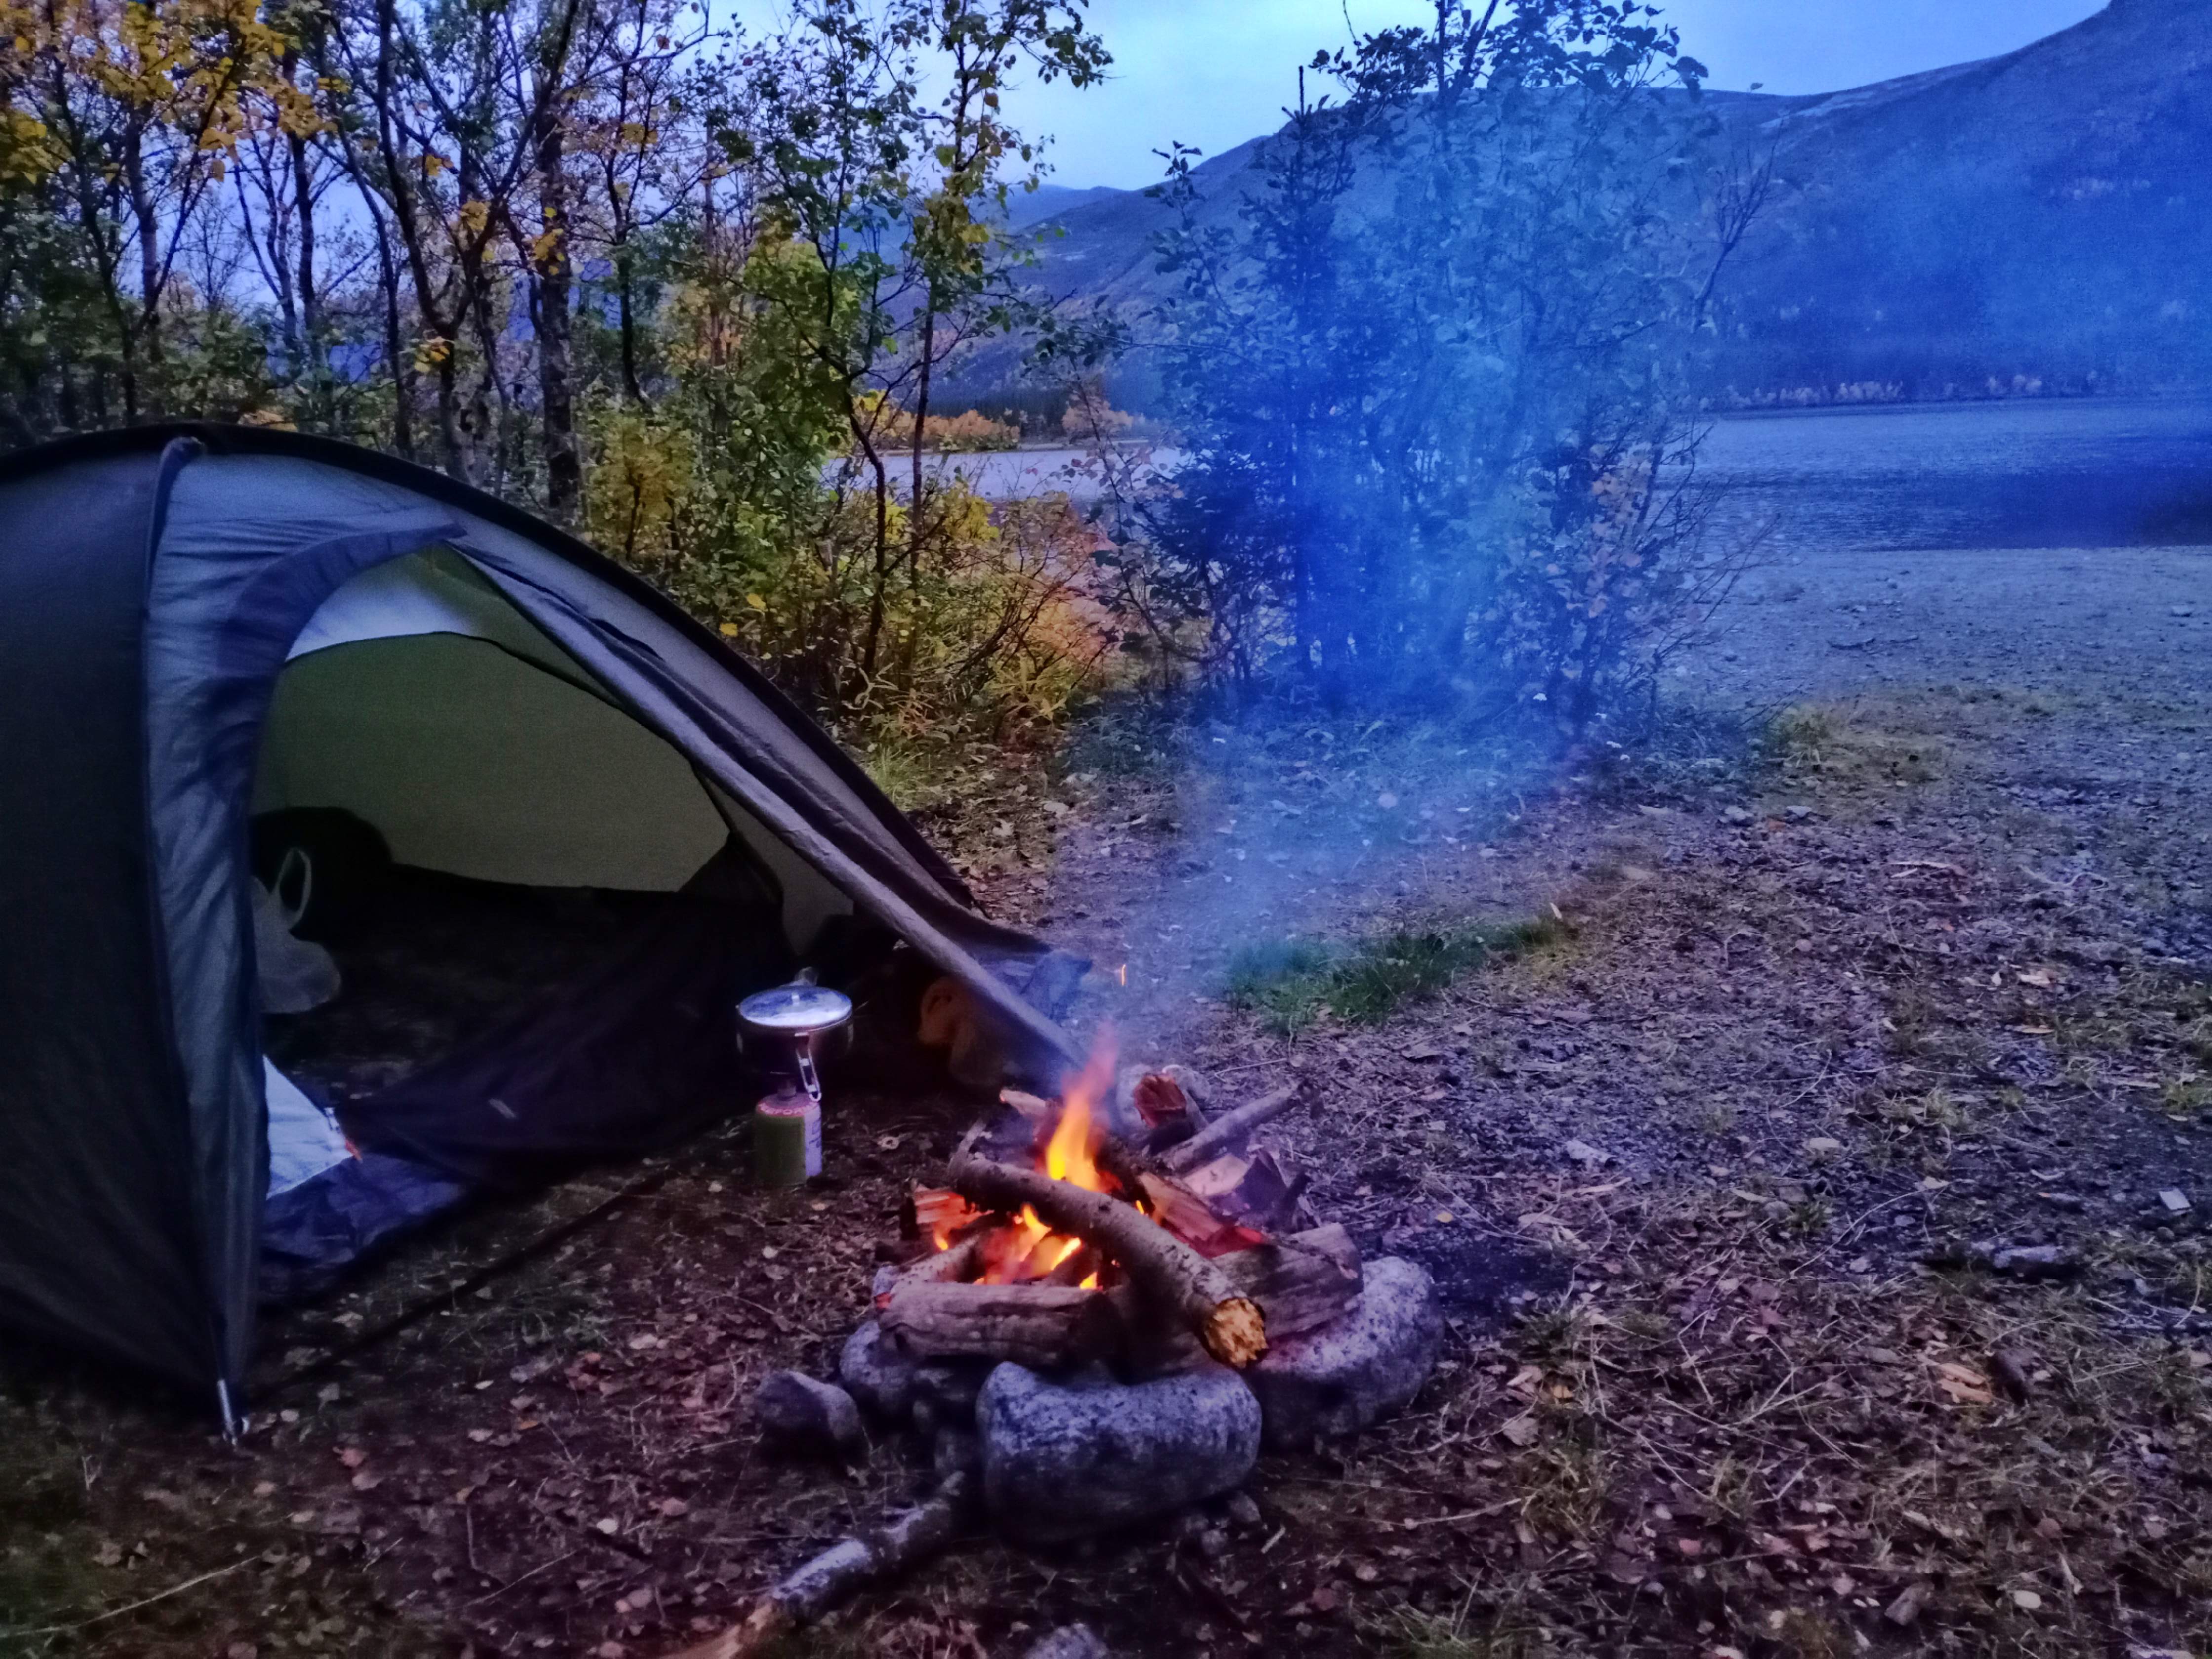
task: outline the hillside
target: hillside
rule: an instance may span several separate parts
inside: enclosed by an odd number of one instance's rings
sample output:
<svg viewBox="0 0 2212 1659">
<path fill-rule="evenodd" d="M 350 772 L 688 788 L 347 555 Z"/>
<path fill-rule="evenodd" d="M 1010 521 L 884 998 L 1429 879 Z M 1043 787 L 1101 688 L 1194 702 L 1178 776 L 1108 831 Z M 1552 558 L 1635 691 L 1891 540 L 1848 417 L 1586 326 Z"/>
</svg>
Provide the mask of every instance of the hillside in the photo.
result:
<svg viewBox="0 0 2212 1659">
<path fill-rule="evenodd" d="M 1992 388 L 2081 391 L 2212 382 L 2212 3 L 2205 0 L 2116 0 L 2104 13 L 2013 54 L 1835 94 L 1802 97 L 1708 94 L 1738 150 L 1773 154 L 1782 186 L 1720 291 L 1724 340 L 1716 392 L 1747 402 L 1833 398 L 1984 395 Z M 1047 221 L 1063 233 L 1046 248 L 1041 277 L 1054 292 L 1140 306 L 1165 294 L 1149 246 L 1166 213 L 1141 192 L 1102 191 Z M 1266 142 L 1261 138 L 1208 161 L 1199 170 L 1208 217 L 1232 217 Z"/>
</svg>

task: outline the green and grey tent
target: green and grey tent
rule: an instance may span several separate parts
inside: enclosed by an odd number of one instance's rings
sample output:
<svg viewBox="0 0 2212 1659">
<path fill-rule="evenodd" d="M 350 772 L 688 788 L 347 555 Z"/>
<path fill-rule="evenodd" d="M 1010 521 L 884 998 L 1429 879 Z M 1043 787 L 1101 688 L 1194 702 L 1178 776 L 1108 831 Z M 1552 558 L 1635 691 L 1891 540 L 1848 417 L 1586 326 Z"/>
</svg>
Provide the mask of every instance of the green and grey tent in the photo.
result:
<svg viewBox="0 0 2212 1659">
<path fill-rule="evenodd" d="M 1048 1008 L 1067 959 L 981 915 L 958 877 L 830 738 L 720 641 L 636 578 L 532 517 L 424 469 L 337 443 L 264 429 L 174 425 L 75 438 L 0 460 L 0 1323 L 211 1389 L 233 1415 L 249 1355 L 265 1237 L 280 1206 L 307 1256 L 342 1260 L 367 1237 L 312 1180 L 270 1198 L 296 1093 L 264 1061 L 251 859 L 255 823 L 319 814 L 369 828 L 396 865 L 523 888 L 710 894 L 716 870 L 742 865 L 750 906 L 705 900 L 631 939 L 621 961 L 339 1115 L 366 1167 L 380 1157 L 404 1212 L 559 1159 L 641 1150 L 738 1103 L 716 1088 L 710 1058 L 731 1051 L 734 998 L 780 978 L 841 915 L 875 925 L 965 990 L 1015 1073 L 1047 1081 L 1069 1054 Z"/>
</svg>

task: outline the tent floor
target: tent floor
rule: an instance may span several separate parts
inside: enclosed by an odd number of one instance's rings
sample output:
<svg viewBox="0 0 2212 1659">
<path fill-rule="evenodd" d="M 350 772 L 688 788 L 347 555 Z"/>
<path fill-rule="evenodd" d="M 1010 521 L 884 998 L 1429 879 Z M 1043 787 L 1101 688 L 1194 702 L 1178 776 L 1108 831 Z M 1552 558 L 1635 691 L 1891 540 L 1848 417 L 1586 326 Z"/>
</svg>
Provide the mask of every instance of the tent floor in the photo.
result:
<svg viewBox="0 0 2212 1659">
<path fill-rule="evenodd" d="M 605 958 L 642 920 L 660 910 L 692 902 L 678 895 L 517 887 L 403 867 L 391 870 L 346 940 L 330 945 L 343 979 L 337 999 L 304 1015 L 265 1017 L 263 1044 L 270 1060 L 289 1077 L 321 1089 L 335 1103 L 360 1099 L 390 1086 Z"/>
</svg>

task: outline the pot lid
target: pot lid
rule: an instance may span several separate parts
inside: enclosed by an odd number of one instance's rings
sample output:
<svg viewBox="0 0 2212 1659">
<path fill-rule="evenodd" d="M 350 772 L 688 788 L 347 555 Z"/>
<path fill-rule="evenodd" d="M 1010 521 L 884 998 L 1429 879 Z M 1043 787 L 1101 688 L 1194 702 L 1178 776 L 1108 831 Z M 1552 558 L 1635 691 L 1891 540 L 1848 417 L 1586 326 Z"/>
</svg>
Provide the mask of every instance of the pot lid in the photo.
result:
<svg viewBox="0 0 2212 1659">
<path fill-rule="evenodd" d="M 738 1004 L 738 1014 L 749 1026 L 794 1036 L 827 1030 L 843 1024 L 853 1013 L 853 1003 L 844 994 L 825 988 L 797 982 L 755 994 Z"/>
</svg>

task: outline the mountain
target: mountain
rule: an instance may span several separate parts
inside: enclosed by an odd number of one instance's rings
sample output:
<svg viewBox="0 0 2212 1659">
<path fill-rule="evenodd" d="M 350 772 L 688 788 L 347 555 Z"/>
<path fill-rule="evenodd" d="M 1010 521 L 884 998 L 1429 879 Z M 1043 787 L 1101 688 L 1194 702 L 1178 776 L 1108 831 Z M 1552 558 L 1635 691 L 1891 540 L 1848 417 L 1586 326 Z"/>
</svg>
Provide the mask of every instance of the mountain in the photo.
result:
<svg viewBox="0 0 2212 1659">
<path fill-rule="evenodd" d="M 1010 192 L 1006 222 L 1010 229 L 1019 230 L 1056 217 L 1104 198 L 1124 194 L 1105 186 L 1077 188 L 1044 183 L 1033 191 Z"/>
<path fill-rule="evenodd" d="M 1774 157 L 1778 189 L 1723 279 L 1718 297 L 1723 337 L 1715 393 L 1742 402 L 1986 395 L 1992 391 L 2086 391 L 2212 383 L 2212 0 L 2116 0 L 2101 14 L 2012 54 L 1834 94 L 1808 96 L 1707 94 L 1732 149 Z M 1141 192 L 1101 191 L 1050 215 L 1040 278 L 1054 293 L 1139 306 L 1166 295 L 1149 246 L 1168 215 Z M 1254 182 L 1264 137 L 1211 159 L 1197 170 L 1207 217 L 1229 218 Z"/>
</svg>

